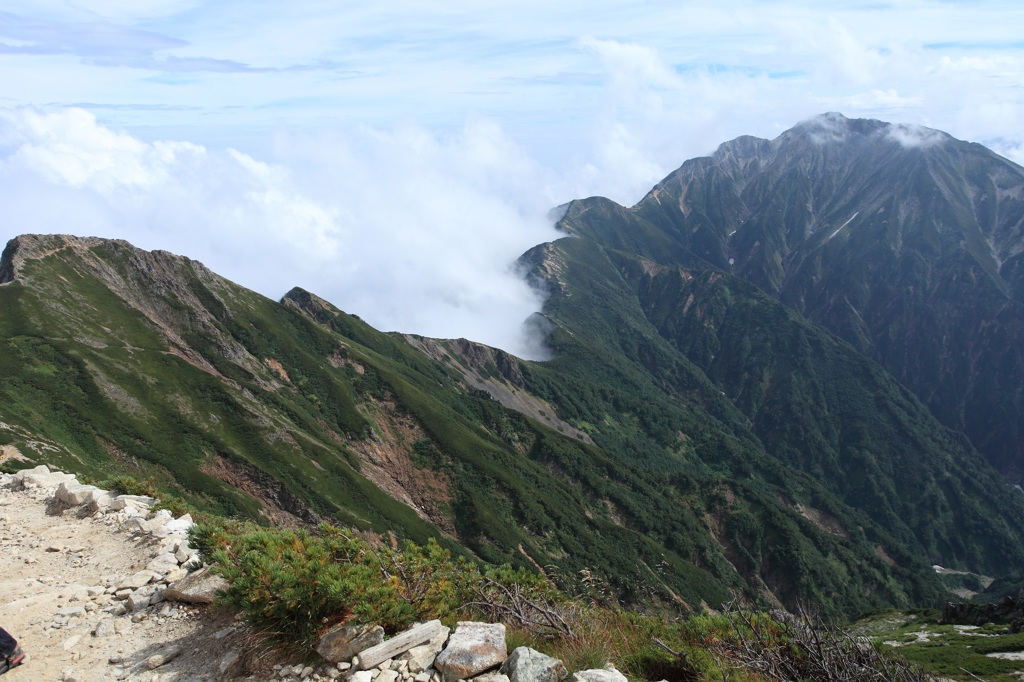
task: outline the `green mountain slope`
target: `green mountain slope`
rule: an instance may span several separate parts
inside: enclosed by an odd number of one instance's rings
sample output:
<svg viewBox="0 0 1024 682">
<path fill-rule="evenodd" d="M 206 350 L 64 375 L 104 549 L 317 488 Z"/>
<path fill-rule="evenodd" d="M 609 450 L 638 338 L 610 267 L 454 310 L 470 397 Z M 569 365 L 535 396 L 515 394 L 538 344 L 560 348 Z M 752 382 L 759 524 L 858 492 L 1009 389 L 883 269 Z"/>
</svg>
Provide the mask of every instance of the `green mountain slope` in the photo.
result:
<svg viewBox="0 0 1024 682">
<path fill-rule="evenodd" d="M 949 543 L 954 527 L 943 517 L 894 523 L 772 450 L 746 413 L 671 336 L 661 334 L 640 274 L 651 264 L 628 254 L 608 251 L 588 240 L 570 239 L 539 247 L 526 256 L 554 288 L 547 310 L 556 360 L 531 364 L 475 344 L 380 333 L 305 291 L 294 290 L 278 304 L 228 282 L 192 260 L 108 240 L 25 236 L 12 241 L 4 253 L 0 291 L 1 439 L 31 461 L 46 461 L 102 477 L 125 472 L 149 478 L 208 509 L 295 524 L 326 517 L 376 533 L 392 532 L 418 540 L 435 537 L 460 552 L 542 570 L 563 587 L 649 607 L 693 609 L 738 597 L 769 604 L 811 601 L 838 615 L 881 606 L 937 603 L 945 594 L 928 561 L 985 571 L 999 559 L 988 545 L 995 543 L 1015 562 L 1022 543 L 1005 522 L 1020 518 L 1012 503 L 999 512 L 979 503 L 988 527 L 964 547 Z M 938 492 L 941 504 L 961 503 Z M 892 483 L 878 472 L 879 486 Z"/>
<path fill-rule="evenodd" d="M 570 204 L 560 225 L 571 232 L 672 265 L 720 270 L 745 278 L 810 319 L 826 327 L 875 360 L 911 389 L 945 425 L 965 433 L 988 460 L 1014 483 L 1024 482 L 1024 289 L 1024 170 L 981 146 L 962 142 L 936 131 L 828 114 L 800 124 L 771 141 L 745 137 L 723 144 L 712 156 L 689 161 L 662 181 L 635 207 L 628 209 L 594 198 Z"/>
<path fill-rule="evenodd" d="M 647 468 L 691 472 L 768 490 L 797 509 L 810 508 L 807 516 L 841 537 L 855 538 L 885 559 L 895 549 L 931 563 L 963 565 L 979 571 L 1005 572 L 1021 553 L 1023 498 L 1005 484 L 963 438 L 939 425 L 922 405 L 879 367 L 846 344 L 738 278 L 714 270 L 689 271 L 604 247 L 589 239 L 569 238 L 534 250 L 527 258 L 552 290 L 544 312 L 559 327 L 551 339 L 557 358 L 542 368 L 603 388 L 591 391 L 575 385 L 569 395 L 545 394 L 568 421 L 586 426 L 597 444 Z M 610 392 L 609 386 L 620 387 L 625 395 Z"/>
</svg>

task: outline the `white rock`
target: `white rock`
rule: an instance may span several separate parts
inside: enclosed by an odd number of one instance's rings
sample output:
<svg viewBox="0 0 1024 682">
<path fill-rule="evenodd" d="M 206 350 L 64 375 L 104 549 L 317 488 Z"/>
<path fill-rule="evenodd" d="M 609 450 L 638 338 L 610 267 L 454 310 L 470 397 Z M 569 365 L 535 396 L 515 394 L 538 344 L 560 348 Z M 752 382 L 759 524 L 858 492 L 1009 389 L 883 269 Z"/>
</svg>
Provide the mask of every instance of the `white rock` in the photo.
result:
<svg viewBox="0 0 1024 682">
<path fill-rule="evenodd" d="M 160 575 L 148 570 L 142 570 L 120 581 L 117 585 L 118 591 L 125 589 L 130 589 L 134 590 L 140 588 L 159 576 Z"/>
<path fill-rule="evenodd" d="M 614 669 L 591 669 L 574 673 L 570 678 L 570 682 L 628 682 L 626 677 L 620 672 Z"/>
<path fill-rule="evenodd" d="M 174 569 L 177 569 L 179 565 L 177 558 L 172 553 L 165 553 L 157 556 L 146 565 L 146 569 L 155 573 L 163 575 Z"/>
<path fill-rule="evenodd" d="M 79 506 L 85 503 L 92 498 L 92 494 L 99 489 L 94 486 L 64 481 L 59 484 L 55 496 L 57 499 L 71 506 Z"/>
<path fill-rule="evenodd" d="M 124 510 L 134 506 L 136 509 L 152 507 L 157 501 L 156 499 L 148 496 L 124 495 L 119 495 L 111 503 L 110 508 L 115 511 Z"/>
<path fill-rule="evenodd" d="M 380 674 L 375 678 L 377 682 L 397 682 L 401 674 L 397 671 L 388 669 L 390 670 L 381 670 Z"/>
<path fill-rule="evenodd" d="M 111 636 L 116 633 L 114 620 L 110 618 L 103 619 L 97 624 L 93 633 L 95 637 L 102 638 Z"/>
</svg>

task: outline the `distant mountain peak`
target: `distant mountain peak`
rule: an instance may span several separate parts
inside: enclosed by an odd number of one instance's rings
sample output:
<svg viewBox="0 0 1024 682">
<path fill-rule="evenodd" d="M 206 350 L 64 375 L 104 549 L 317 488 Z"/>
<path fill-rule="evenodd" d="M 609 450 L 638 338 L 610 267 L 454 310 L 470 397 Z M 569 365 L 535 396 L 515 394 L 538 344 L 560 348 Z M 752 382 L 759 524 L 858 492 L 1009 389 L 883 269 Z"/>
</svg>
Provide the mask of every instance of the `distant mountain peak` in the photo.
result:
<svg viewBox="0 0 1024 682">
<path fill-rule="evenodd" d="M 916 148 L 929 146 L 954 139 L 946 133 L 920 125 L 900 123 L 895 124 L 873 119 L 851 119 L 838 112 L 827 112 L 802 121 L 779 137 L 779 140 L 796 137 L 805 137 L 818 144 L 843 144 L 855 139 L 878 141 L 885 140 L 897 142 L 904 148 Z"/>
</svg>

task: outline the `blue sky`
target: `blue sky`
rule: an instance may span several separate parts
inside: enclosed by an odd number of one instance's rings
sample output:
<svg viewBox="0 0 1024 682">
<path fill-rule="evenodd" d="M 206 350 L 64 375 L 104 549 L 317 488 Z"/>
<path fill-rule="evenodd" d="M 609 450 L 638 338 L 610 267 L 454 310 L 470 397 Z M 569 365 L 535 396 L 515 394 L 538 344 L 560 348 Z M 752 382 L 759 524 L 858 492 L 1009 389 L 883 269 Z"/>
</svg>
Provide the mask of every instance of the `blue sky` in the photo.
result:
<svg viewBox="0 0 1024 682">
<path fill-rule="evenodd" d="M 826 111 L 939 128 L 1024 162 L 1024 5 L 1010 1 L 776 2 L 316 2 L 6 0 L 0 19 L 0 213 L 6 238 L 22 232 L 66 232 L 126 238 L 145 248 L 163 248 L 197 258 L 232 279 L 276 298 L 293 285 L 305 286 L 384 329 L 473 338 L 528 354 L 517 326 L 541 301 L 508 266 L 523 249 L 554 236 L 545 216 L 550 207 L 576 197 L 600 194 L 629 205 L 680 163 L 742 133 L 771 138 L 801 120 Z"/>
</svg>

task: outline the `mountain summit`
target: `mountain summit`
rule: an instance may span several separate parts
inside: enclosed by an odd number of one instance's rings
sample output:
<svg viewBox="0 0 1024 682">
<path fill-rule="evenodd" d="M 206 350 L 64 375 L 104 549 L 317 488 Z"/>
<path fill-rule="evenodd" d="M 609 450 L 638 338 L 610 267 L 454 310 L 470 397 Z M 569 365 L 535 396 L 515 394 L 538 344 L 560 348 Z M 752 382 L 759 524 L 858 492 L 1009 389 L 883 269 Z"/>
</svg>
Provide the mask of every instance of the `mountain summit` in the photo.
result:
<svg viewBox="0 0 1024 682">
<path fill-rule="evenodd" d="M 745 136 L 721 145 L 712 156 L 687 161 L 629 210 L 592 198 L 571 204 L 560 227 L 618 248 L 628 248 L 660 262 L 713 269 L 741 277 L 872 357 L 915 393 L 943 423 L 968 435 L 976 447 L 1014 483 L 1024 483 L 1024 200 L 1024 169 L 979 145 L 964 142 L 932 129 L 826 114 L 801 123 L 770 141 Z"/>
</svg>

